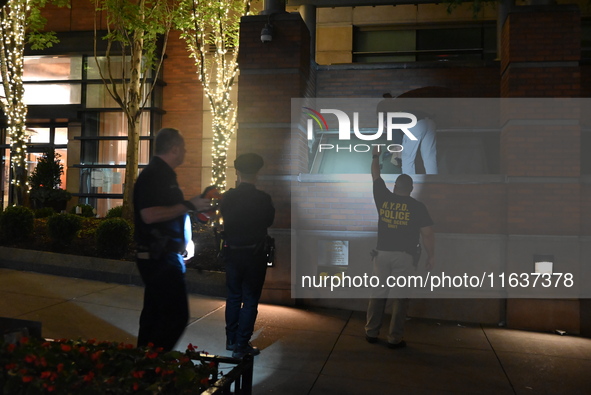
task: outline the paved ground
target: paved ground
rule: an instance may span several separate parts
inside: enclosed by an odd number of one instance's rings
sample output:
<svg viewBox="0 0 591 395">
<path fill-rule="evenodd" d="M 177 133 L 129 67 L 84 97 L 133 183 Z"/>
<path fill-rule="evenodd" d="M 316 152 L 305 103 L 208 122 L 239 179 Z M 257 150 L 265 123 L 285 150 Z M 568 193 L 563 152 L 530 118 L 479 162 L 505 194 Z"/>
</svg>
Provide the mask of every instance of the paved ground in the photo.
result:
<svg viewBox="0 0 591 395">
<path fill-rule="evenodd" d="M 376 394 L 591 394 L 591 339 L 460 324 L 451 322 L 410 319 L 407 324 L 406 339 L 409 347 L 401 350 L 389 350 L 383 340 L 376 344 L 367 344 L 363 333 L 364 313 L 331 309 L 303 309 L 266 305 L 261 305 L 253 343 L 263 350 L 255 359 L 254 394 L 311 395 Z M 138 287 L 0 269 L 0 316 L 42 321 L 43 335 L 50 338 L 93 338 L 134 343 L 142 301 L 142 288 Z M 179 349 L 191 343 L 213 354 L 229 355 L 224 346 L 224 300 L 192 294 L 190 298 L 191 322 L 179 344 Z"/>
</svg>

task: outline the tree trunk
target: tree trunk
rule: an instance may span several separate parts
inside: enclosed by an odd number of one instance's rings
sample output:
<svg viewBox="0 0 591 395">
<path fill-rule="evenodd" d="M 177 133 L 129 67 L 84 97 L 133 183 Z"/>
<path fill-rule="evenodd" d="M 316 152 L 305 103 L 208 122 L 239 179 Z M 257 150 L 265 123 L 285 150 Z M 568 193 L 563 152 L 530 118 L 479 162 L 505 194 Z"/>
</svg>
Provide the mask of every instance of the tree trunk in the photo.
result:
<svg viewBox="0 0 591 395">
<path fill-rule="evenodd" d="M 143 39 L 144 33 L 141 29 L 134 32 L 133 47 L 131 58 L 131 70 L 128 102 L 126 114 L 128 127 L 128 140 L 126 166 L 126 170 L 123 201 L 123 218 L 129 220 L 133 220 L 133 189 L 138 173 L 140 125 L 141 107 L 143 99 L 141 93 L 141 64 L 143 49 Z"/>
<path fill-rule="evenodd" d="M 0 59 L 1 78 L 3 85 L 5 97 L 2 101 L 2 108 L 7 118 L 7 131 L 11 141 L 11 174 L 12 194 L 10 203 L 18 205 L 24 205 L 27 188 L 26 159 L 27 144 L 26 131 L 26 122 L 27 108 L 23 101 L 24 95 L 24 88 L 22 80 L 23 74 L 24 43 L 25 35 L 26 2 L 22 0 L 11 0 L 9 6 L 1 9 L 0 22 L 1 20 Z M 9 8 L 10 13 L 6 12 Z"/>
</svg>

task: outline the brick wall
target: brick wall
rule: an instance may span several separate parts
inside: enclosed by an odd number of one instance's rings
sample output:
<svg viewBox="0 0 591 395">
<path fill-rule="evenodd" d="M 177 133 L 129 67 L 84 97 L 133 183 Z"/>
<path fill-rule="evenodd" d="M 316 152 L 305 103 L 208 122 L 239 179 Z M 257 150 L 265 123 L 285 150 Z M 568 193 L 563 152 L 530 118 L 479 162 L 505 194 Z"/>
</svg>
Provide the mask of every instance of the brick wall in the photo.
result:
<svg viewBox="0 0 591 395">
<path fill-rule="evenodd" d="M 373 67 L 329 66 L 320 66 L 317 75 L 317 98 L 330 98 L 334 97 L 347 98 L 369 97 L 373 98 L 381 97 L 383 93 L 388 92 L 395 96 L 414 89 L 431 86 L 435 86 L 448 88 L 454 97 L 499 97 L 500 90 L 499 73 L 499 68 L 497 64 L 487 65 L 483 64 L 478 67 L 443 67 L 439 66 L 415 68 L 399 68 L 395 67 L 378 69 Z"/>
<path fill-rule="evenodd" d="M 506 69 L 509 64 L 517 62 L 565 62 L 572 61 L 577 62 L 580 57 L 581 18 L 577 6 L 534 7 L 514 7 L 503 27 L 503 35 L 507 35 L 511 39 L 502 41 L 501 51 L 502 55 L 502 70 Z M 571 40 L 577 36 L 579 40 Z"/>
<path fill-rule="evenodd" d="M 163 78 L 166 84 L 163 90 L 163 108 L 166 112 L 162 119 L 162 126 L 177 128 L 182 132 L 186 142 L 186 154 L 184 164 L 176 169 L 179 182 L 186 197 L 190 197 L 200 194 L 206 185 L 201 185 L 202 164 L 203 108 L 203 93 L 201 85 L 196 73 L 197 69 L 193 60 L 189 57 L 184 40 L 180 39 L 178 32 L 171 32 L 166 51 L 167 57 L 164 64 L 163 73 Z"/>
</svg>

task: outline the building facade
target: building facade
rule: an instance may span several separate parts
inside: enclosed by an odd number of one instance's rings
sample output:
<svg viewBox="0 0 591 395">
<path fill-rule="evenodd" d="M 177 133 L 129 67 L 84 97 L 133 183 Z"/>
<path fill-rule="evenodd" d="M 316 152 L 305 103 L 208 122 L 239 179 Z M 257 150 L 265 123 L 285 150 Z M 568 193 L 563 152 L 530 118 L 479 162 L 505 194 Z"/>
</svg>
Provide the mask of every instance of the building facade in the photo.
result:
<svg viewBox="0 0 591 395">
<path fill-rule="evenodd" d="M 346 245 L 346 266 L 353 271 L 369 264 L 368 253 L 375 245 L 377 217 L 373 203 L 367 156 L 346 157 L 313 153 L 304 138 L 293 140 L 291 98 L 380 98 L 385 92 L 393 96 L 475 98 L 588 98 L 591 92 L 591 49 L 590 8 L 586 2 L 565 1 L 553 4 L 500 3 L 474 14 L 471 4 L 461 5 L 448 14 L 447 5 L 421 1 L 294 0 L 285 9 L 281 2 L 265 2 L 269 12 L 241 19 L 240 72 L 237 95 L 239 128 L 229 162 L 239 153 L 256 151 L 266 158 L 259 185 L 273 196 L 278 213 L 272 232 L 278 243 L 277 266 L 269 270 L 263 297 L 277 303 L 303 303 L 365 309 L 365 300 L 328 299 L 295 301 L 292 297 L 293 274 L 300 263 L 291 250 L 305 247 L 311 255 L 305 258 L 321 268 L 322 245 Z M 542 131 L 509 123 L 496 129 L 471 131 L 449 129 L 438 131 L 439 174 L 416 174 L 414 195 L 427 204 L 436 223 L 437 264 L 444 268 L 451 262 L 486 262 L 495 267 L 518 272 L 531 272 L 536 255 L 552 256 L 556 266 L 565 261 L 582 269 L 591 259 L 591 162 L 585 153 L 591 142 L 588 125 L 578 123 L 574 128 Z M 93 5 L 81 0 L 72 0 L 70 9 L 47 8 L 48 30 L 58 31 L 61 41 L 56 47 L 37 53 L 28 52 L 28 91 L 31 158 L 49 145 L 59 150 L 67 164 L 66 188 L 76 195 L 72 204 L 91 203 L 102 212 L 120 203 L 125 162 L 125 123 L 120 111 L 107 96 L 95 72 L 92 47 Z M 211 134 L 207 127 L 208 115 L 194 65 L 177 34 L 172 34 L 167 48 L 164 69 L 143 120 L 140 165 L 149 161 L 151 136 L 162 126 L 181 128 L 187 140 L 187 162 L 177 170 L 186 195 L 198 194 L 209 182 Z M 505 322 L 512 327 L 535 329 L 559 329 L 589 334 L 591 309 L 588 299 L 466 298 L 415 300 L 410 313 L 417 316 L 489 323 Z M 4 207 L 7 203 L 8 140 L 2 135 Z M 261 43 L 261 31 L 268 24 L 273 26 L 273 41 Z M 392 183 L 399 168 L 384 168 L 386 182 Z M 295 224 L 293 212 L 305 212 L 306 221 Z M 328 133 L 319 137 L 328 142 L 333 137 Z M 229 169 L 229 187 L 234 173 Z"/>
</svg>

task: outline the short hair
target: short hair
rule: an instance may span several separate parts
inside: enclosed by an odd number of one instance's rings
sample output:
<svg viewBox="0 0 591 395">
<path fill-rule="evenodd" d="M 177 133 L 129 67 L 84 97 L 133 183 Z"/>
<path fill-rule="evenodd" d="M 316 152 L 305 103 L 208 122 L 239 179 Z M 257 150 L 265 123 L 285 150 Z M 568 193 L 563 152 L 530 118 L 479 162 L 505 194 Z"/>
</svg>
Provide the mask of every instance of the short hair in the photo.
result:
<svg viewBox="0 0 591 395">
<path fill-rule="evenodd" d="M 154 154 L 159 155 L 168 153 L 173 147 L 183 143 L 184 139 L 181 133 L 178 129 L 172 128 L 164 128 L 157 132 L 155 139 L 155 143 Z"/>
<path fill-rule="evenodd" d="M 399 191 L 404 193 L 408 193 L 412 192 L 413 188 L 413 178 L 406 174 L 402 174 L 396 179 L 395 183 L 395 187 L 399 189 Z"/>
</svg>

